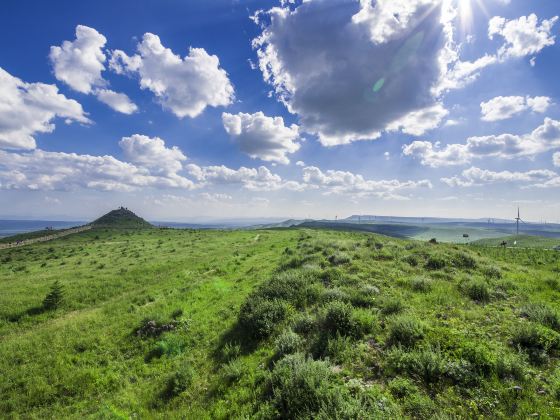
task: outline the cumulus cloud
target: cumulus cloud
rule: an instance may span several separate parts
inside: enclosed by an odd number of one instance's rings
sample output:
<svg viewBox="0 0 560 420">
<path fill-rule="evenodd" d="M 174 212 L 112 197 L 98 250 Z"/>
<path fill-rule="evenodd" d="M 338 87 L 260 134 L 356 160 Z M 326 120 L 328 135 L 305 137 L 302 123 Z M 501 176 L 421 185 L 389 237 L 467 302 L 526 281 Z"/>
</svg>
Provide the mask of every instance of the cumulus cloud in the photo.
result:
<svg viewBox="0 0 560 420">
<path fill-rule="evenodd" d="M 495 157 L 506 159 L 517 158 L 531 158 L 541 153 L 560 148 L 560 121 L 545 118 L 544 123 L 528 134 L 522 135 L 505 134 L 474 137 L 468 138 L 465 144 L 449 144 L 443 147 L 427 141 L 415 141 L 408 145 L 403 146 L 403 155 L 419 159 L 422 165 L 434 167 L 457 165 L 468 163 L 474 158 Z"/>
<path fill-rule="evenodd" d="M 83 25 L 78 25 L 75 31 L 76 39 L 73 41 L 64 41 L 61 46 L 51 46 L 49 58 L 53 66 L 54 74 L 57 79 L 65 83 L 73 89 L 79 92 L 87 94 L 92 93 L 93 88 L 97 86 L 104 86 L 106 83 L 100 73 L 105 69 L 104 63 L 106 59 L 103 49 L 107 41 L 105 37 L 94 29 Z"/>
<path fill-rule="evenodd" d="M 0 148 L 33 149 L 37 146 L 34 137 L 37 133 L 49 133 L 54 131 L 55 127 L 53 120 L 57 118 L 63 118 L 67 123 L 76 122 L 87 124 L 91 122 L 79 103 L 60 94 L 56 86 L 42 83 L 27 83 L 11 75 L 0 67 Z"/>
<path fill-rule="evenodd" d="M 254 191 L 274 191 L 284 189 L 298 191 L 302 190 L 305 186 L 295 181 L 285 181 L 278 175 L 273 173 L 267 168 L 263 166 L 255 168 L 240 167 L 238 170 L 229 168 L 223 165 L 219 166 L 208 166 L 202 167 L 195 164 L 190 164 L 186 166 L 190 175 L 199 182 L 205 185 L 209 185 L 213 184 L 220 185 L 240 185 L 244 188 Z"/>
<path fill-rule="evenodd" d="M 158 36 L 151 33 L 145 33 L 141 42 L 137 44 L 138 54 L 131 56 L 120 50 L 112 51 L 110 62 L 110 68 L 118 74 L 138 75 L 141 88 L 150 90 L 157 98 L 161 105 L 175 114 L 179 118 L 189 117 L 193 118 L 199 115 L 209 106 L 215 107 L 229 105 L 234 99 L 234 89 L 225 70 L 221 69 L 218 57 L 214 55 L 209 55 L 203 48 L 190 48 L 188 55 L 182 58 L 163 46 Z"/>
<path fill-rule="evenodd" d="M 115 92 L 111 90 L 107 89 L 97 89 L 95 93 L 97 98 L 102 102 L 109 106 L 113 109 L 121 113 L 126 114 L 132 114 L 136 112 L 138 108 L 129 98 L 126 94 Z"/>
<path fill-rule="evenodd" d="M 416 136 L 420 136 L 431 130 L 440 126 L 442 121 L 450 112 L 440 103 L 431 106 L 417 111 L 414 111 L 393 122 L 387 126 L 387 131 L 396 131 L 400 130 L 404 133 Z"/>
<path fill-rule="evenodd" d="M 93 94 L 102 102 L 119 112 L 129 114 L 136 112 L 137 107 L 125 94 L 106 89 L 108 82 L 103 78 L 102 73 L 105 69 L 106 56 L 104 50 L 107 39 L 95 29 L 82 25 L 78 25 L 75 31 L 76 39 L 72 41 L 65 40 L 61 46 L 51 46 L 49 57 L 55 77 L 69 86 L 74 90 L 86 94 Z"/>
<path fill-rule="evenodd" d="M 554 166 L 559 167 L 560 167 L 560 152 L 557 152 L 553 154 L 553 162 Z"/>
<path fill-rule="evenodd" d="M 436 104 L 431 88 L 439 80 L 441 68 L 439 58 L 445 39 L 439 0 L 389 1 L 377 1 L 373 6 L 371 1 L 363 0 L 359 3 L 346 1 L 307 1 L 295 6 L 277 7 L 257 16 L 256 21 L 264 27 L 262 33 L 253 43 L 258 55 L 260 69 L 266 82 L 272 86 L 276 95 L 292 113 L 297 114 L 305 131 L 317 134 L 321 143 L 327 146 L 349 143 L 353 141 L 375 139 L 389 125 L 416 111 L 424 110 Z"/>
<path fill-rule="evenodd" d="M 299 139 L 299 127 L 293 123 L 290 127 L 285 125 L 282 117 L 271 117 L 265 116 L 261 111 L 253 114 L 239 113 L 235 115 L 227 113 L 222 113 L 222 119 L 224 127 L 227 132 L 237 143 L 241 151 L 253 158 L 258 158 L 262 160 L 288 164 L 289 160 L 287 154 L 295 153 L 300 148 Z"/>
<path fill-rule="evenodd" d="M 118 160 L 111 156 L 103 156 L 81 155 L 73 153 L 49 152 L 37 149 L 31 152 L 23 153 L 11 153 L 0 150 L 0 189 L 57 190 L 72 190 L 80 188 L 94 189 L 105 191 L 131 191 L 136 189 L 149 187 L 160 188 L 177 188 L 190 189 L 194 187 L 194 183 L 190 180 L 176 174 L 153 175 L 147 168 Z"/>
<path fill-rule="evenodd" d="M 498 16 L 493 17 L 489 23 L 488 35 L 491 40 L 497 35 L 504 38 L 504 43 L 498 51 L 498 58 L 503 59 L 513 57 L 522 57 L 536 54 L 544 48 L 555 44 L 555 37 L 552 33 L 552 28 L 558 19 L 558 15 L 550 19 L 545 19 L 540 22 L 535 14 L 527 16 L 522 16 L 518 19 L 508 20 L 502 17 Z"/>
<path fill-rule="evenodd" d="M 427 180 L 411 181 L 400 181 L 395 179 L 389 180 L 367 180 L 361 175 L 346 171 L 328 170 L 323 172 L 320 168 L 313 166 L 303 167 L 303 181 L 311 188 L 320 188 L 336 194 L 348 194 L 362 196 L 371 195 L 383 198 L 404 198 L 396 193 L 398 192 L 423 188 L 432 188 L 432 184 Z"/>
<path fill-rule="evenodd" d="M 495 121 L 507 119 L 526 111 L 531 111 L 539 113 L 545 113 L 551 103 L 551 98 L 543 96 L 534 97 L 526 96 L 527 97 L 519 96 L 499 96 L 480 104 L 482 117 L 480 118 L 485 121 Z"/>
<path fill-rule="evenodd" d="M 149 168 L 152 172 L 164 174 L 173 174 L 179 172 L 183 167 L 182 162 L 188 159 L 178 147 L 166 148 L 164 140 L 158 137 L 151 138 L 144 135 L 135 134 L 129 137 L 123 137 L 119 143 L 119 145 L 122 149 L 127 160 L 142 167 Z"/>
<path fill-rule="evenodd" d="M 481 169 L 476 167 L 472 167 L 461 172 L 461 175 L 449 178 L 441 178 L 441 181 L 451 187 L 465 187 L 480 186 L 489 184 L 515 182 L 520 183 L 532 183 L 533 186 L 542 187 L 546 185 L 551 185 L 550 182 L 558 179 L 558 174 L 549 170 L 533 170 L 525 172 L 517 172 L 505 171 L 497 172 Z"/>
</svg>

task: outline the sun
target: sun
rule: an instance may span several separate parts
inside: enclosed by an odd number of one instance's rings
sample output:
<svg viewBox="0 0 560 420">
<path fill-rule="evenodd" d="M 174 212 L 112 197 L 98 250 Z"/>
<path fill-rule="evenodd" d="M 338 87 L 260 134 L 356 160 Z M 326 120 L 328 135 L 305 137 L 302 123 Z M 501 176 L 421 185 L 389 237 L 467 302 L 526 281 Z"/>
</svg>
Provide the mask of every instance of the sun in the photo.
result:
<svg viewBox="0 0 560 420">
<path fill-rule="evenodd" d="M 473 7 L 474 3 L 485 15 L 489 15 L 488 14 L 484 5 L 483 0 L 457 0 L 457 9 L 462 31 L 465 34 L 471 31 L 473 26 L 474 12 Z"/>
</svg>

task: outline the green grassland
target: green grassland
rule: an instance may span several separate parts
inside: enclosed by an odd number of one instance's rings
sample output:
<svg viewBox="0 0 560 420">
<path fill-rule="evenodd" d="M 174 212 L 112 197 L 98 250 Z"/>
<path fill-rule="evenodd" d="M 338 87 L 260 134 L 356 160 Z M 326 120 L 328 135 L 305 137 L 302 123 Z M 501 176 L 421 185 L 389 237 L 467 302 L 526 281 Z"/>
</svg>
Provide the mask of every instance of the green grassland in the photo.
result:
<svg viewBox="0 0 560 420">
<path fill-rule="evenodd" d="M 320 418 L 324 419 L 417 418 L 560 418 L 560 307 L 560 253 L 536 249 L 508 249 L 442 244 L 396 239 L 374 234 L 313 229 L 287 229 L 244 231 L 204 231 L 160 229 L 97 229 L 48 242 L 0 252 L 0 418 L 197 418 Z M 62 301 L 45 299 L 56 280 L 62 287 Z"/>
<path fill-rule="evenodd" d="M 501 243 L 505 241 L 508 247 L 515 246 L 519 248 L 540 248 L 551 249 L 560 245 L 560 238 L 550 238 L 538 236 L 524 235 L 514 235 L 510 236 L 488 239 L 478 240 L 472 244 L 483 246 L 500 246 Z"/>
</svg>

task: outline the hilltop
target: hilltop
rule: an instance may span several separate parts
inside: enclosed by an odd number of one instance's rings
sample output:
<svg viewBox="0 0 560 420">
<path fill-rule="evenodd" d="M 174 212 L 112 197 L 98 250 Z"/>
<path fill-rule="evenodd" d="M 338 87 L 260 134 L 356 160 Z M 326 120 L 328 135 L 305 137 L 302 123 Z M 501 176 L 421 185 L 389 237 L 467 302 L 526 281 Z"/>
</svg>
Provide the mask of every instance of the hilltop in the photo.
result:
<svg viewBox="0 0 560 420">
<path fill-rule="evenodd" d="M 126 208 L 122 207 L 111 211 L 91 223 L 95 227 L 127 228 L 153 228 L 153 225 Z"/>
</svg>

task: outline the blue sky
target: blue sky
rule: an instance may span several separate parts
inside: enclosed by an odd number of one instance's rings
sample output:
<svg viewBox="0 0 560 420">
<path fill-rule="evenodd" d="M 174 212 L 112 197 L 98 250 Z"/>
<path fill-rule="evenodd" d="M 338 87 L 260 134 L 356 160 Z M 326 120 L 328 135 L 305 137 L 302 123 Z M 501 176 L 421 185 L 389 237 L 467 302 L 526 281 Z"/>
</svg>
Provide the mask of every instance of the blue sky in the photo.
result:
<svg viewBox="0 0 560 420">
<path fill-rule="evenodd" d="M 529 220 L 560 220 L 560 84 L 560 52 L 557 40 L 560 6 L 553 0 L 424 0 L 196 1 L 5 1 L 0 8 L 0 217 L 86 219 L 122 204 L 153 220 L 245 217 L 331 217 L 358 213 L 369 214 L 463 217 L 513 217 L 517 204 Z"/>
</svg>

